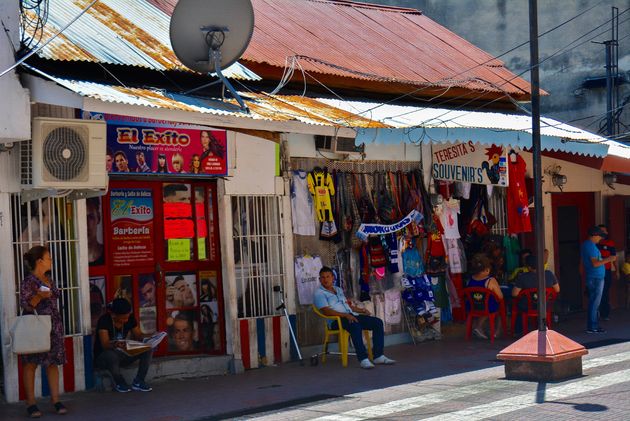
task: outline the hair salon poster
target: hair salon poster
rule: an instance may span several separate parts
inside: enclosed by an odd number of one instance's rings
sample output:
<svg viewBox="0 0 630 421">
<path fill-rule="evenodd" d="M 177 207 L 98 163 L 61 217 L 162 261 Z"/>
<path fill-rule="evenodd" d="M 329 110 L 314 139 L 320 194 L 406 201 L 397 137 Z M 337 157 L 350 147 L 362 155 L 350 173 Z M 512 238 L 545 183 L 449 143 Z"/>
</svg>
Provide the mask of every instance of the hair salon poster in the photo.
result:
<svg viewBox="0 0 630 421">
<path fill-rule="evenodd" d="M 442 180 L 466 182 L 477 184 L 508 186 L 507 147 L 495 145 L 483 145 L 469 141 L 450 144 L 432 144 L 432 175 L 434 179 Z"/>
<path fill-rule="evenodd" d="M 133 121 L 130 117 L 105 114 L 99 118 L 107 120 L 107 150 L 106 163 L 108 174 L 135 173 L 139 175 L 159 174 L 163 176 L 179 176 L 194 177 L 223 176 L 227 175 L 227 142 L 226 131 L 207 127 L 152 120 Z"/>
<path fill-rule="evenodd" d="M 111 227 L 112 261 L 115 266 L 120 267 L 135 266 L 145 264 L 153 264 L 154 255 L 153 250 L 154 233 L 153 220 L 154 219 L 152 189 L 130 188 L 124 189 L 112 189 L 110 194 L 111 214 Z"/>
</svg>

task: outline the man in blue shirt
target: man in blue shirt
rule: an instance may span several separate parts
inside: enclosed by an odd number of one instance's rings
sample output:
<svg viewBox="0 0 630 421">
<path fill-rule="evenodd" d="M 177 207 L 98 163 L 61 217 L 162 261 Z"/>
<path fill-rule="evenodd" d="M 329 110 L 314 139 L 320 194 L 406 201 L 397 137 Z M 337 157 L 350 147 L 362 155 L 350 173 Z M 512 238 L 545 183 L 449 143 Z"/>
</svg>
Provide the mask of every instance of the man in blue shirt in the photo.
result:
<svg viewBox="0 0 630 421">
<path fill-rule="evenodd" d="M 374 368 L 374 364 L 394 364 L 395 360 L 390 359 L 383 354 L 384 342 L 384 333 L 383 322 L 378 318 L 370 316 L 370 312 L 365 309 L 352 305 L 346 298 L 341 288 L 334 286 L 334 275 L 331 269 L 324 266 L 319 272 L 320 284 L 314 295 L 314 304 L 325 316 L 340 316 L 342 327 L 349 332 L 361 367 L 367 369 Z M 370 361 L 363 341 L 362 330 L 372 330 L 372 335 L 374 360 Z M 337 328 L 336 320 L 331 328 Z"/>
<path fill-rule="evenodd" d="M 605 264 L 616 261 L 616 256 L 610 256 L 603 259 L 597 245 L 603 237 L 603 232 L 599 226 L 592 226 L 588 231 L 589 238 L 581 245 L 581 258 L 585 273 L 586 281 L 586 285 L 588 292 L 588 306 L 587 333 L 605 333 L 605 330 L 599 327 L 598 322 L 598 310 L 603 292 L 605 272 Z"/>
</svg>

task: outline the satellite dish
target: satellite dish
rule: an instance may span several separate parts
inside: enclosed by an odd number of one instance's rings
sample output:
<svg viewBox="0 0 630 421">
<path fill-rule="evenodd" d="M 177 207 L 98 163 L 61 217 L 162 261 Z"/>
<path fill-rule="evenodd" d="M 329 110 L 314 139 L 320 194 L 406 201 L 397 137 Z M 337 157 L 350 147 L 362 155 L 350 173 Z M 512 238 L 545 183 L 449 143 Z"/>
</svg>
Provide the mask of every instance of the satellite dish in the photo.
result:
<svg viewBox="0 0 630 421">
<path fill-rule="evenodd" d="M 243 110 L 247 110 L 242 100 L 224 76 L 221 71 L 238 60 L 247 48 L 253 32 L 254 24 L 254 13 L 251 0 L 179 0 L 172 14 L 170 25 L 170 39 L 173 50 L 180 61 L 187 67 L 192 70 L 203 73 L 216 73 L 223 83 L 237 100 Z"/>
</svg>

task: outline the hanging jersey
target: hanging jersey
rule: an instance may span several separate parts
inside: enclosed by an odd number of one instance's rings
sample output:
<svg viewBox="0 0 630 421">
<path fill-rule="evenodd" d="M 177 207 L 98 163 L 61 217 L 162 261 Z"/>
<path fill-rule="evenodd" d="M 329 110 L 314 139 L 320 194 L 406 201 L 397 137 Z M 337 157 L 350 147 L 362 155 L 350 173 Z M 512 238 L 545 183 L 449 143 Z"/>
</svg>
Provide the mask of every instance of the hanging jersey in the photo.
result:
<svg viewBox="0 0 630 421">
<path fill-rule="evenodd" d="M 335 196 L 335 190 L 333 181 L 331 176 L 328 172 L 319 170 L 321 171 L 314 171 L 308 174 L 307 181 L 309 192 L 313 195 L 315 204 L 315 209 L 317 217 L 320 222 L 329 221 L 333 221 L 332 211 L 331 196 Z"/>
<path fill-rule="evenodd" d="M 322 267 L 322 262 L 320 256 L 304 256 L 295 258 L 295 276 L 299 301 L 301 305 L 308 305 L 313 303 L 313 299 L 315 292 L 320 285 L 319 278 L 319 272 Z"/>
<path fill-rule="evenodd" d="M 304 171 L 293 171 L 292 174 L 290 194 L 291 194 L 292 219 L 293 233 L 299 235 L 314 236 L 316 232 L 315 222 L 313 212 L 314 212 L 313 199 L 309 192 L 307 184 L 307 173 Z"/>
</svg>

